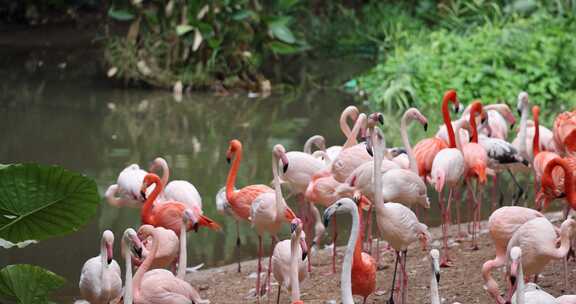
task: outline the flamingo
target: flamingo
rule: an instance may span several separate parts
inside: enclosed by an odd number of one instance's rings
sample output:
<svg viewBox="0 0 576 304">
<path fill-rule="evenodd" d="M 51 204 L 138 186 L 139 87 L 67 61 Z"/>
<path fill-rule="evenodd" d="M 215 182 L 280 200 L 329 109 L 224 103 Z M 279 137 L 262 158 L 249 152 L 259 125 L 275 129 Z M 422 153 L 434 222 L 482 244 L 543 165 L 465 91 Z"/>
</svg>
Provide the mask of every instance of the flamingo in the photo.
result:
<svg viewBox="0 0 576 304">
<path fill-rule="evenodd" d="M 515 246 L 519 246 L 522 250 L 523 254 L 522 267 L 527 277 L 539 274 L 551 259 L 561 259 L 565 257 L 570 247 L 570 238 L 576 228 L 576 222 L 572 219 L 567 219 L 561 224 L 560 231 L 560 247 L 556 247 L 558 239 L 555 227 L 544 217 L 538 217 L 523 224 L 513 235 L 508 244 L 507 253 Z"/>
<path fill-rule="evenodd" d="M 149 225 L 144 229 L 150 229 L 145 233 L 150 233 L 153 239 L 153 245 L 150 253 L 136 272 L 133 278 L 127 276 L 126 285 L 133 285 L 133 293 L 132 297 L 135 304 L 160 304 L 183 303 L 194 303 L 203 304 L 210 303 L 210 301 L 202 299 L 197 291 L 187 282 L 173 275 L 170 271 L 163 269 L 157 269 L 149 270 L 160 245 L 158 232 Z M 127 274 L 131 271 L 131 266 L 127 261 L 127 265 L 130 269 L 127 269 Z M 131 304 L 133 303 L 125 301 L 126 304 Z"/>
<path fill-rule="evenodd" d="M 448 90 L 444 95 L 442 107 L 443 120 L 447 128 L 450 142 L 449 147 L 439 151 L 434 158 L 432 165 L 430 182 L 435 188 L 438 193 L 440 206 L 442 214 L 442 221 L 443 247 L 444 247 L 441 266 L 446 267 L 451 260 L 449 257 L 448 238 L 449 213 L 453 191 L 460 182 L 465 168 L 464 158 L 461 151 L 457 148 L 457 144 L 448 109 L 448 102 L 452 102 L 457 105 L 459 104 L 455 90 Z M 444 205 L 442 191 L 445 185 L 449 188 L 448 202 L 446 206 Z"/>
<path fill-rule="evenodd" d="M 303 232 L 303 225 L 300 219 L 296 218 L 291 221 L 290 228 L 291 236 L 290 240 L 284 240 L 278 243 L 275 247 L 272 256 L 272 268 L 274 277 L 279 284 L 278 288 L 277 303 L 278 304 L 280 299 L 280 293 L 282 286 L 291 292 L 291 304 L 303 303 L 300 298 L 299 284 L 307 278 L 308 274 L 306 270 L 307 258 L 307 246 L 305 240 L 305 235 Z"/>
<path fill-rule="evenodd" d="M 232 217 L 234 219 L 236 226 L 236 250 L 238 251 L 241 245 L 240 232 L 240 228 L 239 224 L 242 219 L 233 212 L 229 203 L 226 198 L 226 187 L 222 187 L 217 193 L 215 197 L 215 201 L 217 210 L 220 214 Z M 240 273 L 241 271 L 241 264 L 240 257 L 238 254 L 237 265 L 237 272 Z M 233 188 L 233 192 L 237 190 L 236 188 Z"/>
<path fill-rule="evenodd" d="M 567 205 L 576 210 L 576 188 L 574 176 L 574 171 L 576 167 L 576 159 L 571 157 L 563 158 L 558 157 L 549 161 L 544 171 L 541 181 L 541 195 L 544 202 L 543 209 L 547 208 L 550 202 L 555 198 L 559 196 L 558 193 L 564 193 L 566 196 Z M 558 165 L 562 169 L 558 174 L 554 174 L 555 170 Z M 560 173 L 563 173 L 563 184 L 562 182 Z"/>
<path fill-rule="evenodd" d="M 393 302 L 394 286 L 397 266 L 400 260 L 403 275 L 402 286 L 402 302 L 405 303 L 406 290 L 407 284 L 407 276 L 405 268 L 407 251 L 408 246 L 416 241 L 420 241 L 423 247 L 427 247 L 427 244 L 430 239 L 430 235 L 427 229 L 427 226 L 419 222 L 415 214 L 407 207 L 402 204 L 389 202 L 385 202 L 382 197 L 384 192 L 378 190 L 382 188 L 382 175 L 378 173 L 377 168 L 381 168 L 381 159 L 380 155 L 383 155 L 383 145 L 377 140 L 374 147 L 376 155 L 374 162 L 374 185 L 376 216 L 377 224 L 380 234 L 397 253 L 395 267 L 394 276 L 392 284 L 392 290 L 390 294 L 390 301 Z M 373 131 L 381 134 L 381 130 L 376 126 Z M 402 263 L 400 256 L 401 251 L 403 256 Z"/>
<path fill-rule="evenodd" d="M 491 104 L 485 106 L 484 110 L 487 114 L 487 122 L 491 131 L 489 135 L 492 137 L 499 138 L 505 140 L 508 138 L 508 130 L 513 128 L 516 120 L 510 108 L 507 104 Z M 482 129 L 484 133 L 488 130 Z"/>
<path fill-rule="evenodd" d="M 263 251 L 262 237 L 266 233 L 270 235 L 272 239 L 271 248 L 270 252 L 272 253 L 277 239 L 277 234 L 280 230 L 284 222 L 289 222 L 296 217 L 292 210 L 288 207 L 282 195 L 279 173 L 279 166 L 282 162 L 283 171 L 286 171 L 289 165 L 285 156 L 285 151 L 283 145 L 275 145 L 272 152 L 272 168 L 274 179 L 274 192 L 264 192 L 255 198 L 251 205 L 251 210 L 250 219 L 252 226 L 256 231 L 258 235 L 258 242 L 259 246 L 258 255 L 258 264 L 256 290 L 257 297 L 260 297 L 260 284 L 261 262 Z M 270 277 L 272 257 L 269 260 L 268 274 L 267 278 Z"/>
<path fill-rule="evenodd" d="M 180 231 L 180 224 L 184 210 L 189 208 L 186 204 L 178 201 L 165 201 L 155 206 L 154 203 L 162 191 L 163 187 L 159 177 L 155 174 L 151 173 L 146 175 L 142 184 L 141 191 L 142 196 L 146 197 L 145 190 L 154 183 L 155 187 L 151 194 L 147 199 L 141 212 L 141 220 L 143 224 L 148 224 L 156 227 L 159 226 L 172 230 L 178 235 Z M 201 213 L 202 209 L 190 209 L 193 211 L 196 218 L 197 225 L 190 227 L 187 228 L 197 230 L 199 226 L 203 226 L 213 230 L 218 231 L 221 229 L 220 225 L 215 222 Z"/>
<path fill-rule="evenodd" d="M 425 178 L 431 174 L 434 160 L 437 154 L 442 150 L 448 147 L 445 141 L 437 137 L 433 137 L 422 140 L 416 144 L 413 151 L 417 162 L 419 175 L 424 178 Z M 455 111 L 458 112 L 459 104 L 455 90 L 449 90 L 444 95 L 442 102 L 442 113 L 448 113 L 448 103 L 453 102 L 455 106 Z M 453 128 L 449 127 L 447 130 Z"/>
<path fill-rule="evenodd" d="M 488 160 L 487 152 L 478 142 L 478 135 L 475 118 L 477 114 L 483 113 L 482 104 L 478 101 L 472 102 L 470 113 L 470 120 L 469 122 L 472 136 L 469 143 L 466 143 L 461 146 L 461 151 L 464 157 L 464 161 L 466 169 L 465 177 L 468 181 L 467 185 L 474 201 L 473 222 L 473 237 L 472 246 L 474 250 L 478 250 L 478 247 L 476 239 L 476 228 L 480 220 L 481 198 L 477 198 L 479 190 L 479 185 L 482 185 L 486 183 L 486 172 Z M 472 190 L 471 181 L 472 178 L 476 179 L 476 193 Z M 457 224 L 461 224 L 459 220 Z"/>
<path fill-rule="evenodd" d="M 113 251 L 114 235 L 109 229 L 103 232 L 100 244 L 100 255 L 89 259 L 84 264 L 82 268 L 79 284 L 80 291 L 82 298 L 91 303 L 98 304 L 107 304 L 121 296 L 122 290 L 121 270 L 117 262 L 113 258 Z"/>
<path fill-rule="evenodd" d="M 544 215 L 533 209 L 516 206 L 506 206 L 495 210 L 490 216 L 488 222 L 488 230 L 494 244 L 496 256 L 494 259 L 485 262 L 482 267 L 482 275 L 484 282 L 485 289 L 498 304 L 502 304 L 506 301 L 500 294 L 497 282 L 491 275 L 492 269 L 503 267 L 506 262 L 506 255 L 508 243 L 516 230 L 525 223 L 536 218 L 543 218 Z"/>
<path fill-rule="evenodd" d="M 430 288 L 431 304 L 440 304 L 440 298 L 438 288 L 440 277 L 440 252 L 436 249 L 432 249 L 429 254 L 430 263 L 431 263 L 432 274 L 430 280 Z"/>
<path fill-rule="evenodd" d="M 359 295 L 363 297 L 363 303 L 366 303 L 367 298 L 375 291 L 376 285 L 376 262 L 372 256 L 362 251 L 363 236 L 362 231 L 359 231 L 358 239 L 355 244 L 352 266 L 351 276 L 352 280 L 352 293 L 355 295 Z M 363 216 L 362 209 L 364 200 L 357 198 L 358 205 L 358 214 L 360 226 L 362 226 Z"/>
<path fill-rule="evenodd" d="M 565 154 L 569 155 L 576 156 L 576 110 L 571 112 L 564 112 L 558 115 L 554 121 L 553 130 L 554 139 L 558 148 Z"/>
<path fill-rule="evenodd" d="M 372 158 L 366 150 L 364 144 L 355 144 L 357 135 L 360 133 L 361 137 L 365 138 L 365 131 L 367 122 L 367 118 L 365 114 L 361 113 L 356 121 L 353 129 L 337 158 L 333 162 L 331 168 L 331 172 L 335 180 L 341 183 L 344 182 L 353 170 L 365 162 L 370 161 Z"/>
<path fill-rule="evenodd" d="M 122 252 L 124 256 L 126 273 L 125 274 L 125 285 L 123 295 L 123 303 L 128 304 L 133 304 L 133 298 L 132 271 L 132 260 L 135 255 L 138 259 L 143 257 L 141 256 L 143 248 L 142 244 L 135 230 L 131 228 L 127 228 L 124 233 L 122 240 Z"/>
<path fill-rule="evenodd" d="M 572 304 L 576 303 L 576 296 L 572 295 L 566 295 L 556 298 L 546 292 L 534 283 L 529 283 L 525 285 L 522 263 L 522 249 L 516 245 L 510 251 L 510 279 L 512 287 L 515 291 L 511 299 L 511 303 L 522 304 Z"/>
<path fill-rule="evenodd" d="M 105 197 L 109 204 L 115 207 L 120 207 L 141 208 L 143 204 L 142 205 L 143 198 L 140 193 L 140 187 L 147 172 L 143 170 L 136 164 L 132 164 L 123 169 L 120 173 L 117 179 L 117 183 L 110 186 L 105 193 Z"/>
<path fill-rule="evenodd" d="M 143 247 L 142 257 L 139 259 L 134 257 L 134 264 L 139 265 L 142 263 L 143 259 L 147 257 L 153 246 L 153 239 L 150 232 L 154 230 L 157 230 L 156 238 L 161 244 L 149 268 L 165 268 L 171 265 L 175 265 L 176 260 L 179 252 L 179 239 L 177 234 L 172 230 L 167 229 L 163 227 L 154 227 L 150 225 L 142 225 L 138 230 L 138 238 L 142 241 Z"/>
</svg>

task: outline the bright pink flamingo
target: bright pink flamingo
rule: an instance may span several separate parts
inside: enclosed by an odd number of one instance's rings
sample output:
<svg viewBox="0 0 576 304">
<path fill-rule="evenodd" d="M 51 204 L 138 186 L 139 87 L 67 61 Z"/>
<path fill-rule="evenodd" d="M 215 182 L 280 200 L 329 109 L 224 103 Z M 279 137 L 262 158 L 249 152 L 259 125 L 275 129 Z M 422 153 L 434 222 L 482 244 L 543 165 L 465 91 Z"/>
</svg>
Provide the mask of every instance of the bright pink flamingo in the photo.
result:
<svg viewBox="0 0 576 304">
<path fill-rule="evenodd" d="M 509 206 L 496 209 L 489 218 L 488 223 L 488 227 L 490 235 L 494 244 L 496 256 L 494 259 L 486 261 L 483 265 L 482 270 L 482 274 L 485 288 L 488 292 L 498 304 L 504 304 L 504 299 L 500 294 L 496 280 L 492 277 L 491 273 L 493 269 L 501 267 L 505 265 L 507 259 L 506 254 L 508 244 L 514 233 L 520 226 L 529 221 L 536 218 L 543 217 L 541 213 L 533 209 L 515 206 Z"/>
<path fill-rule="evenodd" d="M 482 129 L 483 133 L 492 137 L 499 138 L 505 140 L 508 138 L 508 131 L 513 127 L 516 122 L 516 120 L 510 108 L 507 104 L 491 104 L 484 106 L 484 110 L 487 114 L 487 123 L 489 126 L 490 134 L 486 134 L 488 130 Z"/>
<path fill-rule="evenodd" d="M 151 195 L 147 198 L 141 213 L 141 220 L 143 224 L 148 224 L 156 227 L 160 226 L 173 231 L 178 235 L 180 232 L 182 215 L 185 209 L 189 209 L 187 205 L 181 202 L 175 201 L 165 201 L 160 204 L 155 205 L 154 203 L 163 189 L 160 179 L 157 175 L 150 173 L 145 176 L 141 189 L 142 196 L 146 197 L 145 190 L 154 183 L 155 187 Z M 194 227 L 188 227 L 188 230 L 195 228 L 195 231 L 199 225 L 217 231 L 221 229 L 220 225 L 209 218 L 201 214 L 201 209 L 190 209 L 195 213 L 196 221 L 198 225 Z"/>
<path fill-rule="evenodd" d="M 531 220 L 523 224 L 513 235 L 508 244 L 507 253 L 515 246 L 521 247 L 522 253 L 522 267 L 526 277 L 539 274 L 552 259 L 560 259 L 565 258 L 570 246 L 570 239 L 576 229 L 576 222 L 572 219 L 567 219 L 561 224 L 560 231 L 560 246 L 557 248 L 558 238 L 555 227 L 545 217 L 540 217 Z M 509 293 L 508 301 L 510 299 L 513 291 Z"/>
<path fill-rule="evenodd" d="M 553 199 L 560 197 L 560 193 L 562 193 L 566 196 L 567 206 L 573 209 L 576 209 L 576 180 L 574 177 L 574 173 L 576 170 L 576 159 L 571 157 L 563 158 L 558 157 L 549 161 L 544 171 L 541 181 L 541 194 L 544 204 L 542 209 L 546 209 Z M 558 171 L 555 169 L 561 169 Z"/>
<path fill-rule="evenodd" d="M 263 254 L 263 249 L 262 238 L 266 233 L 270 235 L 272 239 L 271 248 L 270 252 L 272 253 L 277 240 L 277 234 L 280 230 L 283 224 L 289 222 L 296 217 L 292 210 L 288 207 L 283 197 L 280 184 L 279 169 L 281 163 L 284 171 L 290 166 L 285 155 L 285 148 L 281 145 L 277 145 L 273 147 L 272 158 L 272 168 L 274 180 L 274 192 L 265 192 L 256 197 L 251 205 L 251 212 L 250 219 L 252 226 L 256 231 L 258 235 L 259 252 L 256 289 L 255 289 L 258 299 L 261 293 L 260 279 L 261 267 L 261 261 Z M 271 266 L 271 256 L 269 260 L 268 274 L 267 278 L 270 278 Z"/>
<path fill-rule="evenodd" d="M 272 256 L 272 268 L 274 277 L 278 283 L 278 287 L 277 304 L 280 302 L 280 293 L 282 286 L 291 292 L 291 304 L 303 303 L 300 299 L 300 283 L 307 278 L 308 274 L 306 270 L 307 258 L 307 247 L 303 230 L 303 225 L 300 219 L 296 218 L 291 221 L 290 229 L 291 237 L 289 240 L 284 240 L 278 243 L 275 247 Z"/>
<path fill-rule="evenodd" d="M 448 239 L 449 215 L 453 191 L 461 181 L 463 176 L 465 167 L 464 158 L 461 151 L 457 148 L 455 136 L 448 109 L 448 102 L 452 102 L 456 105 L 460 105 L 459 104 L 455 90 L 450 90 L 445 93 L 443 100 L 442 109 L 443 119 L 447 129 L 450 141 L 449 147 L 441 150 L 435 156 L 432 164 L 431 177 L 430 181 L 438 193 L 439 199 L 439 203 L 442 213 L 443 251 L 441 266 L 447 267 L 451 261 L 449 256 Z M 442 191 L 445 185 L 449 190 L 447 206 L 444 205 Z"/>
<path fill-rule="evenodd" d="M 413 151 L 417 162 L 419 175 L 424 178 L 425 178 L 431 174 L 434 160 L 437 154 L 442 150 L 448 147 L 445 141 L 437 137 L 433 137 L 422 140 L 416 144 Z M 452 134 L 454 133 L 452 127 L 448 112 L 448 106 L 449 102 L 453 102 L 458 109 L 459 103 L 455 91 L 450 90 L 445 93 L 442 103 L 442 112 L 448 114 L 448 122 L 445 121 L 447 130 L 452 130 Z M 449 123 L 451 127 L 447 127 Z"/>
<path fill-rule="evenodd" d="M 473 227 L 472 231 L 473 239 L 472 246 L 474 250 L 478 249 L 476 238 L 476 229 L 479 224 L 480 219 L 481 201 L 482 199 L 477 197 L 478 195 L 480 185 L 485 184 L 487 179 L 486 174 L 488 159 L 487 152 L 482 146 L 478 144 L 478 135 L 475 118 L 477 114 L 480 115 L 483 111 L 481 102 L 477 101 L 472 103 L 469 122 L 472 136 L 469 143 L 462 144 L 461 150 L 464 157 L 464 161 L 466 169 L 465 176 L 467 183 L 469 193 L 471 194 L 474 202 L 473 215 Z M 476 194 L 472 188 L 472 179 L 476 179 Z"/>
<path fill-rule="evenodd" d="M 557 147 L 564 153 L 568 155 L 576 156 L 576 111 L 572 111 L 570 112 L 564 112 L 558 115 L 554 121 L 553 130 L 555 142 Z"/>
<path fill-rule="evenodd" d="M 358 231 L 358 239 L 355 244 L 352 266 L 351 278 L 352 282 L 352 293 L 355 295 L 359 295 L 363 297 L 363 303 L 366 303 L 367 298 L 375 291 L 376 285 L 376 262 L 372 256 L 362 251 L 363 235 L 362 231 Z M 362 212 L 364 200 L 358 198 L 356 200 L 358 203 L 358 213 L 360 226 L 362 227 L 363 223 L 363 212 Z"/>
<path fill-rule="evenodd" d="M 145 233 L 150 233 L 153 239 L 153 245 L 149 255 L 138 269 L 133 278 L 127 276 L 126 285 L 133 285 L 133 299 L 135 304 L 161 304 L 184 303 L 209 303 L 210 301 L 202 299 L 197 291 L 187 282 L 174 276 L 170 271 L 163 269 L 157 269 L 149 270 L 160 245 L 157 238 L 159 233 L 150 226 L 144 228 L 152 230 Z M 125 304 L 132 304 L 125 299 Z M 131 269 L 126 271 L 131 272 Z"/>
<path fill-rule="evenodd" d="M 82 298 L 91 303 L 100 304 L 107 304 L 121 296 L 122 290 L 121 270 L 117 262 L 113 258 L 113 251 L 114 235 L 109 229 L 103 232 L 100 244 L 100 255 L 92 258 L 86 261 L 82 268 L 79 284 L 80 291 Z"/>
<path fill-rule="evenodd" d="M 150 266 L 152 268 L 165 268 L 171 265 L 175 266 L 179 251 L 179 239 L 177 234 L 172 230 L 167 229 L 163 227 L 154 227 L 150 225 L 142 225 L 138 230 L 138 236 L 143 245 L 142 258 L 139 259 L 135 257 L 133 259 L 135 264 L 138 265 L 142 264 L 143 259 L 147 257 L 153 245 L 153 239 L 150 232 L 158 229 L 156 236 L 161 245 Z"/>
</svg>

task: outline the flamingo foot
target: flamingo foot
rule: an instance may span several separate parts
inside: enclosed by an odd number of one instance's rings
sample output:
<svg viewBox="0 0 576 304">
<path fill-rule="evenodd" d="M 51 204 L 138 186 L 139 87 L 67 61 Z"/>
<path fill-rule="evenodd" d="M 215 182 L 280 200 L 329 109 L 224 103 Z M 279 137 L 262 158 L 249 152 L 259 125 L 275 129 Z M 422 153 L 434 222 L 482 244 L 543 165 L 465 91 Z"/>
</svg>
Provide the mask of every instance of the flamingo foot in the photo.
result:
<svg viewBox="0 0 576 304">
<path fill-rule="evenodd" d="M 446 256 L 443 256 L 440 263 L 440 267 L 444 268 L 448 268 L 454 266 L 454 264 L 453 260 L 449 257 L 445 255 Z"/>
</svg>

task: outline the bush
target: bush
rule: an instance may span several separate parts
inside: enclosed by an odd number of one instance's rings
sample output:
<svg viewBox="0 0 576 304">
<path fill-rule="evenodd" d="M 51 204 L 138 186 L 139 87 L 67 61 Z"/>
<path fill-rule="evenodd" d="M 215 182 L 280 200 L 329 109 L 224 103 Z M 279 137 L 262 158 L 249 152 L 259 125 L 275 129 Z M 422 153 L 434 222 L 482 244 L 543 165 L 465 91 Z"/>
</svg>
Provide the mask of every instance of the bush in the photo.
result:
<svg viewBox="0 0 576 304">
<path fill-rule="evenodd" d="M 365 75 L 359 78 L 360 87 L 366 90 L 375 104 L 401 108 L 426 103 L 437 103 L 446 88 L 456 88 L 461 99 L 467 101 L 477 97 L 489 102 L 515 99 L 520 89 L 529 92 L 536 103 L 545 106 L 549 104 L 570 102 L 576 105 L 576 56 L 576 37 L 572 33 L 576 32 L 576 21 L 572 18 L 553 18 L 546 14 L 540 14 L 524 19 L 517 19 L 502 26 L 496 26 L 490 23 L 477 28 L 464 35 L 442 29 L 431 33 L 427 38 L 416 41 L 408 49 L 398 48 L 387 58 Z"/>
</svg>

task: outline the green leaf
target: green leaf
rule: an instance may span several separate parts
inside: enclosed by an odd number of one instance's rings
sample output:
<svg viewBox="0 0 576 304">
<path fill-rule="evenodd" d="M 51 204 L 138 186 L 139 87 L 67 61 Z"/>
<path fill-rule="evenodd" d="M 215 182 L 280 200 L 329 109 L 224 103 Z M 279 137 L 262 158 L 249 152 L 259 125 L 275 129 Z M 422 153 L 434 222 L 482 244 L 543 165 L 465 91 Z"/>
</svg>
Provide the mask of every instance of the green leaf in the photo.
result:
<svg viewBox="0 0 576 304">
<path fill-rule="evenodd" d="M 275 38 L 276 38 L 286 43 L 290 44 L 294 43 L 296 39 L 295 38 L 293 34 L 287 26 L 286 22 L 278 21 L 270 23 L 270 29 Z"/>
<path fill-rule="evenodd" d="M 274 53 L 279 54 L 292 54 L 300 52 L 300 48 L 282 42 L 274 41 L 270 43 L 269 42 L 269 47 Z"/>
<path fill-rule="evenodd" d="M 236 21 L 239 21 L 244 20 L 250 18 L 255 18 L 257 15 L 254 11 L 246 9 L 233 13 L 235 14 L 232 15 L 232 19 Z"/>
<path fill-rule="evenodd" d="M 281 0 L 278 2 L 278 6 L 279 10 L 283 11 L 288 9 L 292 7 L 299 2 L 301 1 L 299 0 Z"/>
<path fill-rule="evenodd" d="M 130 11 L 126 9 L 116 9 L 112 5 L 108 11 L 108 16 L 113 19 L 120 21 L 128 21 L 134 19 L 134 14 Z"/>
<path fill-rule="evenodd" d="M 32 164 L 14 164 L 0 171 L 0 238 L 16 243 L 31 239 L 40 240 L 76 231 L 95 215 L 99 201 L 99 197 L 96 184 L 92 179 L 57 166 L 52 166 Z"/>
<path fill-rule="evenodd" d="M 178 25 L 176 28 L 176 32 L 178 36 L 182 36 L 186 34 L 194 29 L 194 27 L 186 24 L 182 24 L 184 25 Z"/>
<path fill-rule="evenodd" d="M 49 303 L 48 296 L 52 292 L 62 287 L 67 280 L 50 271 L 34 265 L 19 264 L 17 265 L 9 265 L 0 270 L 0 298 L 16 301 L 21 304 L 32 304 Z"/>
</svg>

